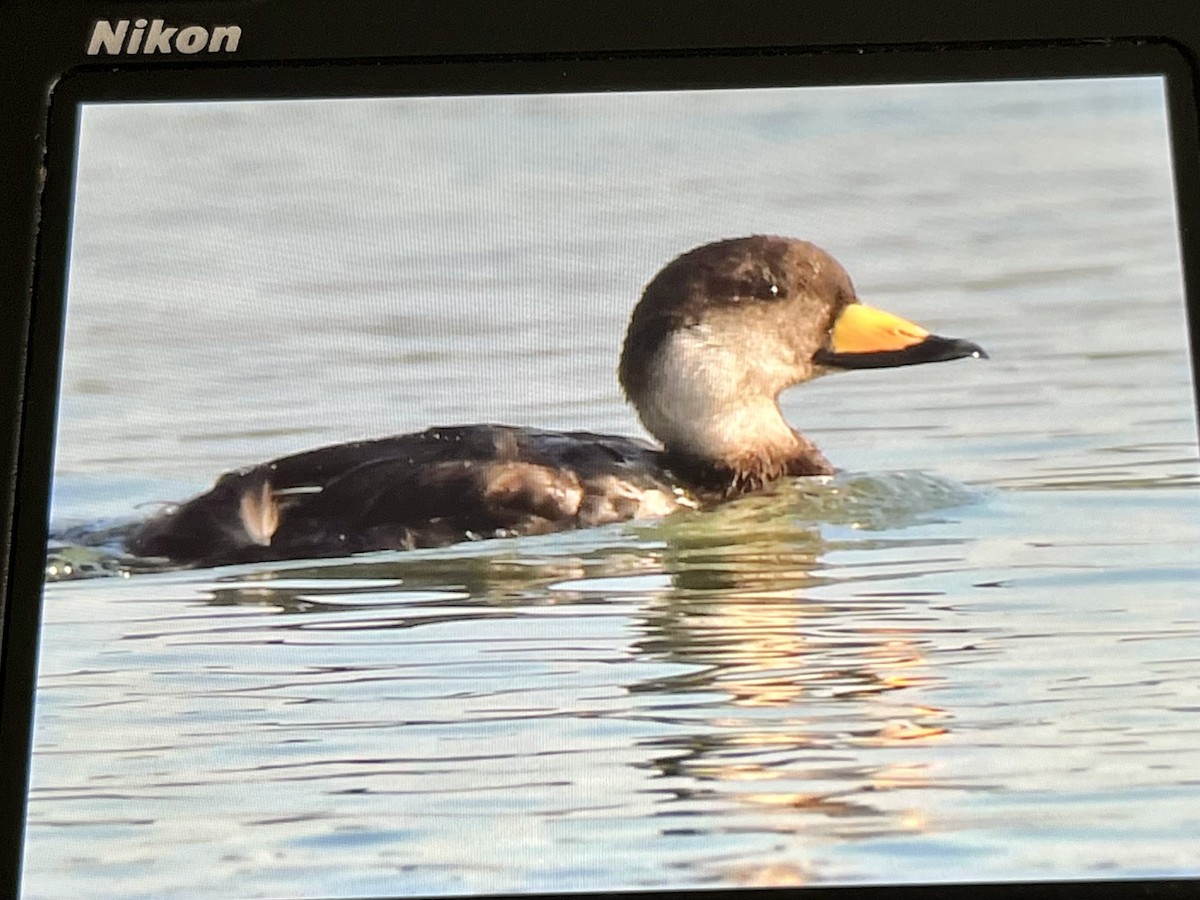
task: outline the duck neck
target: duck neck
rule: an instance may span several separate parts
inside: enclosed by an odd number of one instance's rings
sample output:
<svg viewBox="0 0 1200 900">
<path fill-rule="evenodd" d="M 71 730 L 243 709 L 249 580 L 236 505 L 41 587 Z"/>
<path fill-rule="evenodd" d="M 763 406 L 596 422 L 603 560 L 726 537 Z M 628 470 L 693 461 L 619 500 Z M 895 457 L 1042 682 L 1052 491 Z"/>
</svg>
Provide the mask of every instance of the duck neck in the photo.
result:
<svg viewBox="0 0 1200 900">
<path fill-rule="evenodd" d="M 833 473 L 833 468 L 812 443 L 792 429 L 783 417 L 776 399 L 784 389 L 812 377 L 811 369 L 797 365 L 794 351 L 772 339 L 770 330 L 748 330 L 739 322 L 713 322 L 672 332 L 653 352 L 640 357 L 636 335 L 627 336 L 621 367 L 621 381 L 643 424 L 662 444 L 675 474 L 699 490 L 729 496 L 752 490 L 781 477 Z"/>
<path fill-rule="evenodd" d="M 728 497 L 756 490 L 770 482 L 784 477 L 833 474 L 834 469 L 813 443 L 790 427 L 784 418 L 774 397 L 742 398 L 736 405 L 727 398 L 720 408 L 707 410 L 704 414 L 676 405 L 639 410 L 648 429 L 662 441 L 669 465 L 677 475 L 702 492 Z"/>
</svg>

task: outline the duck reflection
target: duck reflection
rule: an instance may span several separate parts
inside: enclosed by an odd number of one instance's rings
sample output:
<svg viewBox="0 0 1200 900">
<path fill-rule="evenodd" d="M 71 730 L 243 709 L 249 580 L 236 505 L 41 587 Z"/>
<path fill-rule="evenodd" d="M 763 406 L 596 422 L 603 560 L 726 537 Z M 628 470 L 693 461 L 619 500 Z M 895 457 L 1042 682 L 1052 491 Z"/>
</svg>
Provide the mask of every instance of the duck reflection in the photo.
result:
<svg viewBox="0 0 1200 900">
<path fill-rule="evenodd" d="M 950 714 L 933 703 L 928 695 L 942 680 L 929 661 L 920 627 L 904 620 L 918 618 L 925 598 L 915 592 L 890 594 L 876 590 L 862 600 L 843 588 L 848 576 L 828 562 L 842 548 L 791 514 L 796 498 L 778 494 L 747 499 L 703 517 L 669 523 L 662 561 L 671 585 L 648 600 L 635 649 L 641 657 L 686 666 L 685 672 L 640 681 L 630 689 L 644 698 L 646 713 L 674 726 L 678 733 L 646 741 L 653 754 L 645 765 L 658 776 L 651 789 L 661 793 L 660 816 L 685 822 L 702 810 L 705 827 L 689 833 L 752 832 L 801 835 L 832 830 L 847 838 L 919 832 L 928 827 L 924 814 L 910 807 L 911 790 L 927 787 L 927 768 L 918 746 L 942 739 L 949 729 Z M 718 866 L 723 877 L 747 884 L 792 884 L 807 881 L 807 867 L 795 865 L 795 847 L 779 846 L 780 855 L 746 864 Z M 864 748 L 879 748 L 878 762 L 865 764 Z M 869 570 L 848 577 L 872 579 Z"/>
</svg>

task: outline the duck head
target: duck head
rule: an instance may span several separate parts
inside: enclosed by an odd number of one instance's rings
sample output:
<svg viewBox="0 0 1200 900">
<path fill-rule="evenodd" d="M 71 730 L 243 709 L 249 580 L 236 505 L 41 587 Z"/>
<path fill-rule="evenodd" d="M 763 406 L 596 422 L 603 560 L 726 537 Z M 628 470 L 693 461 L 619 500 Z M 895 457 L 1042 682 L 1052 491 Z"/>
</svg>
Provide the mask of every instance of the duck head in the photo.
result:
<svg viewBox="0 0 1200 900">
<path fill-rule="evenodd" d="M 630 319 L 619 366 L 619 381 L 645 427 L 672 456 L 718 469 L 737 485 L 753 486 L 782 475 L 825 474 L 834 471 L 814 445 L 787 425 L 777 404 L 780 392 L 818 376 L 845 369 L 894 367 L 987 355 L 975 343 L 933 335 L 911 322 L 860 303 L 848 273 L 832 256 L 809 242 L 775 236 L 751 236 L 702 245 L 669 262 L 648 284 Z"/>
</svg>

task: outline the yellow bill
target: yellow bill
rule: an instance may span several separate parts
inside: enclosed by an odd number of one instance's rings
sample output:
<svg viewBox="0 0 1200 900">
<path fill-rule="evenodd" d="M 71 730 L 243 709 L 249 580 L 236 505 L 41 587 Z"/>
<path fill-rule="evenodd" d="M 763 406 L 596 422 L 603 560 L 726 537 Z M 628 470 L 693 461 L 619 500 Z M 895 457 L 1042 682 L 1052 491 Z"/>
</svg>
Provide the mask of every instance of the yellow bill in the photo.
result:
<svg viewBox="0 0 1200 900">
<path fill-rule="evenodd" d="M 817 364 L 847 369 L 891 367 L 942 361 L 967 357 L 987 358 L 987 354 L 978 345 L 964 340 L 940 337 L 911 322 L 893 314 L 858 303 L 851 303 L 842 310 L 831 329 L 829 343 L 813 357 Z"/>
</svg>

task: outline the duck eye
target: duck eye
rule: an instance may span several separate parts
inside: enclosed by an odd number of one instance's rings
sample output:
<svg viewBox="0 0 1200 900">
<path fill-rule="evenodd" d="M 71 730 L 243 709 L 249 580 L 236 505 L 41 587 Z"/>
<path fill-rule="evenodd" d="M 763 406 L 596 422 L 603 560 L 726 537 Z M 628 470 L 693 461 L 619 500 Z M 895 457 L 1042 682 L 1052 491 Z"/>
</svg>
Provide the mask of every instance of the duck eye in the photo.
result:
<svg viewBox="0 0 1200 900">
<path fill-rule="evenodd" d="M 734 303 L 744 300 L 770 301 L 786 299 L 786 289 L 773 279 L 768 277 L 752 277 L 732 279 L 724 286 L 728 289 L 722 292 Z"/>
<path fill-rule="evenodd" d="M 785 290 L 779 284 L 772 280 L 760 282 L 754 285 L 751 292 L 752 296 L 760 300 L 770 301 L 784 299 L 786 295 Z"/>
</svg>

